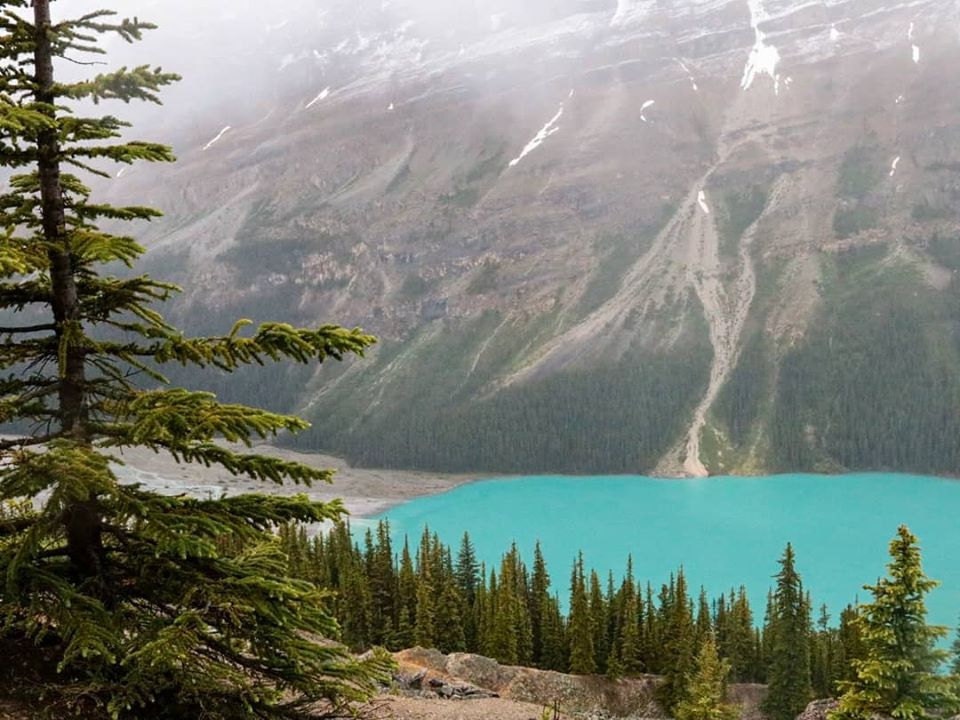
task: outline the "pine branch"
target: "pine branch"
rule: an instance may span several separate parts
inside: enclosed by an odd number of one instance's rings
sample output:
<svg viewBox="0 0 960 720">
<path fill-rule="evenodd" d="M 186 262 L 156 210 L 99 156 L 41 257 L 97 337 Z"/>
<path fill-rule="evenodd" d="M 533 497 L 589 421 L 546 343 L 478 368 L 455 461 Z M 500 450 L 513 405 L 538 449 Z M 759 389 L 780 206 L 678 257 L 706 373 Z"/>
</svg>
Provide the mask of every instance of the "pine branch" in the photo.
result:
<svg viewBox="0 0 960 720">
<path fill-rule="evenodd" d="M 349 353 L 361 356 L 368 347 L 375 343 L 375 339 L 358 329 L 348 330 L 338 326 L 324 325 L 315 330 L 298 328 L 283 323 L 265 323 L 260 326 L 252 338 L 239 337 L 239 333 L 250 321 L 239 321 L 228 336 L 189 339 L 181 337 L 170 337 L 164 342 L 150 347 L 148 351 L 160 363 L 175 361 L 184 365 L 191 364 L 202 366 L 212 365 L 225 370 L 233 370 L 244 364 L 264 364 L 265 360 L 289 359 L 301 363 L 325 360 L 328 356 L 340 360 Z"/>
<path fill-rule="evenodd" d="M 98 75 L 92 80 L 57 86 L 56 90 L 59 95 L 75 100 L 88 99 L 97 104 L 103 100 L 118 100 L 128 103 L 132 100 L 138 100 L 161 104 L 156 92 L 161 88 L 179 80 L 180 76 L 174 73 L 164 73 L 160 67 L 152 69 L 148 66 L 145 65 L 130 69 L 123 67 L 113 72 Z M 74 49 L 89 52 L 84 46 L 70 46 Z"/>
<path fill-rule="evenodd" d="M 55 330 L 57 326 L 53 323 L 43 323 L 34 325 L 16 327 L 4 326 L 0 326 L 0 334 L 24 334 Z"/>
<path fill-rule="evenodd" d="M 21 448 L 39 445 L 44 445 L 63 436 L 60 432 L 56 432 L 34 437 L 28 437 L 4 440 L 0 440 L 0 452 L 4 452 L 16 448 Z"/>
<path fill-rule="evenodd" d="M 162 450 L 167 452 L 179 463 L 198 463 L 208 467 L 216 465 L 224 468 L 233 475 L 243 475 L 259 481 L 266 481 L 282 484 L 286 479 L 309 487 L 316 481 L 328 483 L 333 482 L 334 470 L 315 468 L 305 464 L 264 455 L 254 454 L 239 454 L 221 446 L 211 443 L 187 443 L 159 442 L 139 443 L 125 442 L 119 434 L 101 443 L 100 446 L 106 448 L 121 448 L 137 445 L 149 447 L 156 452 Z"/>
<path fill-rule="evenodd" d="M 99 432 L 111 438 L 121 438 L 125 444 L 162 444 L 185 447 L 195 443 L 205 443 L 217 437 L 249 446 L 253 438 L 266 439 L 282 431 L 294 432 L 305 429 L 309 425 L 298 418 L 269 412 L 240 405 L 219 403 L 212 393 L 175 389 L 143 391 L 134 394 L 113 408 L 113 416 L 119 419 L 115 424 L 98 427 Z"/>
</svg>

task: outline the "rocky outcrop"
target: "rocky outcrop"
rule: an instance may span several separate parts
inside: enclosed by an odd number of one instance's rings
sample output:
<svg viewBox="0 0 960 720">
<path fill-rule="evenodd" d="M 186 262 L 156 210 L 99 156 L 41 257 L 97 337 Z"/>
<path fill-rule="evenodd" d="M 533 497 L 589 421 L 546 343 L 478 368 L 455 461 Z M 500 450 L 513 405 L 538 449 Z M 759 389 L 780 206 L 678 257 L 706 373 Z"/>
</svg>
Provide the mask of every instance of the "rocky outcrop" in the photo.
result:
<svg viewBox="0 0 960 720">
<path fill-rule="evenodd" d="M 393 676 L 393 689 L 401 694 L 407 694 L 422 697 L 434 697 L 444 699 L 475 699 L 499 697 L 497 693 L 481 688 L 469 683 L 455 682 L 436 676 L 429 676 L 426 668 L 413 672 L 398 671 Z"/>
<path fill-rule="evenodd" d="M 809 703 L 805 710 L 798 716 L 796 720 L 828 720 L 828 714 L 837 708 L 839 703 L 836 699 L 829 698 L 815 700 Z"/>
<path fill-rule="evenodd" d="M 601 676 L 581 676 L 514 666 L 503 665 L 489 658 L 467 653 L 443 654 L 435 650 L 413 648 L 395 654 L 398 664 L 398 691 L 402 694 L 465 700 L 484 697 L 499 697 L 542 707 L 558 707 L 563 715 L 592 720 L 648 718 L 667 718 L 653 696 L 661 678 L 651 675 L 611 680 Z M 741 720 L 760 720 L 758 708 L 764 689 L 761 685 L 735 685 L 730 686 L 730 699 L 742 707 Z"/>
</svg>

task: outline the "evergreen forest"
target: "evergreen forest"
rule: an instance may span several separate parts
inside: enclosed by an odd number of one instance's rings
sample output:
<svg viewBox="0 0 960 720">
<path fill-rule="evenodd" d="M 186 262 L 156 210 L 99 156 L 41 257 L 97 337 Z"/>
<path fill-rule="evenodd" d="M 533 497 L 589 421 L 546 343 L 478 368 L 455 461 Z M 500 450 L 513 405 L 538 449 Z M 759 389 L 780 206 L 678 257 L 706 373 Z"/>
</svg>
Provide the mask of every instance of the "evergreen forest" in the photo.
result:
<svg viewBox="0 0 960 720">
<path fill-rule="evenodd" d="M 797 568 L 793 547 L 786 546 L 764 608 L 752 608 L 744 586 L 712 598 L 692 584 L 681 567 L 659 586 L 635 577 L 632 558 L 627 557 L 624 575 L 602 577 L 586 567 L 582 553 L 559 580 L 548 570 L 539 543 L 534 547 L 529 567 L 517 545 L 511 546 L 494 567 L 480 563 L 468 532 L 454 549 L 425 527 L 415 545 L 405 538 L 401 548 L 394 547 L 390 525 L 385 521 L 359 535 L 342 522 L 326 533 L 310 537 L 304 527 L 286 526 L 279 534 L 293 574 L 335 591 L 332 609 L 342 629 L 343 641 L 358 652 L 378 645 L 395 651 L 416 645 L 442 651 L 479 653 L 504 663 L 579 674 L 603 674 L 611 678 L 649 674 L 663 676 L 659 700 L 667 710 L 680 716 L 682 703 L 689 703 L 698 668 L 716 655 L 724 682 L 767 684 L 768 692 L 762 709 L 770 720 L 793 720 L 813 698 L 841 697 L 848 688 L 858 688 L 861 673 L 874 673 L 892 657 L 877 660 L 877 637 L 886 638 L 885 653 L 896 656 L 899 639 L 889 643 L 889 616 L 877 616 L 875 608 L 908 583 L 920 583 L 904 592 L 912 604 L 905 609 L 909 627 L 896 637 L 914 635 L 912 652 L 923 659 L 920 667 L 897 658 L 910 674 L 932 678 L 926 703 L 952 701 L 952 689 L 939 685 L 946 654 L 934 646 L 947 630 L 924 625 L 923 595 L 937 584 L 923 576 L 916 538 L 902 527 L 891 546 L 906 556 L 891 563 L 894 580 L 866 587 L 880 598 L 872 604 L 846 606 L 834 618 L 825 605 L 816 605 Z M 960 639 L 953 664 L 960 667 Z"/>
</svg>

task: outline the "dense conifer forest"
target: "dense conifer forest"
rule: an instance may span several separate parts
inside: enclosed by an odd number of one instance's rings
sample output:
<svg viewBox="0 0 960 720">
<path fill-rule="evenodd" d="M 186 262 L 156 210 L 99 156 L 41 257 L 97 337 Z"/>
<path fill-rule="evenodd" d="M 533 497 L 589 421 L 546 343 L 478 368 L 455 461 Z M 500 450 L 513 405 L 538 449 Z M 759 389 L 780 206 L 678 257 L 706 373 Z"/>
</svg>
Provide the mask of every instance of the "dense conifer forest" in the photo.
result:
<svg viewBox="0 0 960 720">
<path fill-rule="evenodd" d="M 925 594 L 939 583 L 923 574 L 917 538 L 902 525 L 890 545 L 889 576 L 868 587 L 873 601 L 845 607 L 834 619 L 825 604 L 815 608 L 810 591 L 804 587 L 792 545 L 785 546 L 762 616 L 751 606 L 744 586 L 712 598 L 692 585 L 681 566 L 659 587 L 636 577 L 631 556 L 620 578 L 587 570 L 582 552 L 571 564 L 569 577 L 554 580 L 537 542 L 529 568 L 514 543 L 494 567 L 480 563 L 468 532 L 454 550 L 426 527 L 415 546 L 406 537 L 401 548 L 394 547 L 390 525 L 384 520 L 358 537 L 344 521 L 311 538 L 303 526 L 285 526 L 279 535 L 292 574 L 330 590 L 333 613 L 341 625 L 344 642 L 358 651 L 379 646 L 397 650 L 417 645 L 448 653 L 466 651 L 485 655 L 504 663 L 579 674 L 604 674 L 611 678 L 649 674 L 662 676 L 657 699 L 674 718 L 694 720 L 707 710 L 714 719 L 732 717 L 725 695 L 727 682 L 767 684 L 762 710 L 768 720 L 793 720 L 813 698 L 839 697 L 837 720 L 850 720 L 903 711 L 894 717 L 923 718 L 930 709 L 960 708 L 956 692 L 958 677 L 942 674 L 949 654 L 936 645 L 948 629 L 926 624 Z M 958 634 L 952 668 L 960 667 L 960 638 Z"/>
<path fill-rule="evenodd" d="M 501 662 L 580 674 L 599 673 L 614 677 L 652 673 L 666 676 L 665 704 L 672 708 L 682 697 L 670 688 L 692 672 L 697 655 L 709 638 L 730 668 L 729 681 L 751 683 L 786 682 L 786 695 L 827 697 L 835 692 L 837 681 L 851 678 L 853 662 L 864 655 L 854 606 L 845 607 L 834 619 L 825 606 L 815 607 L 795 568 L 792 548 L 787 549 L 765 609 L 752 608 L 744 586 L 712 598 L 692 584 L 681 567 L 660 586 L 636 577 L 632 559 L 627 557 L 624 575 L 602 577 L 588 568 L 580 555 L 561 577 L 547 568 L 539 543 L 532 551 L 532 565 L 527 564 L 519 547 L 511 546 L 495 567 L 480 564 L 468 533 L 455 549 L 444 544 L 427 528 L 417 542 L 394 547 L 389 523 L 381 522 L 358 539 L 347 524 L 340 523 L 328 533 L 309 538 L 304 528 L 285 527 L 280 536 L 293 574 L 334 591 L 332 604 L 346 643 L 357 651 L 380 645 L 397 651 L 415 644 L 447 652 L 466 651 L 490 656 Z M 797 667 L 801 673 L 799 688 L 786 680 Z"/>
</svg>

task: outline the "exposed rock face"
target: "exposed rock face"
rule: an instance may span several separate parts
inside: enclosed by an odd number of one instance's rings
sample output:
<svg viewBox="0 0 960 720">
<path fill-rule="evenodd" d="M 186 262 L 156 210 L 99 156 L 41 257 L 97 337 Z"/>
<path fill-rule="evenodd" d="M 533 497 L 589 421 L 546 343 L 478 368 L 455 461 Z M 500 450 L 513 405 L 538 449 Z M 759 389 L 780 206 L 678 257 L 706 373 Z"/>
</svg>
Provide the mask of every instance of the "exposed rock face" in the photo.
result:
<svg viewBox="0 0 960 720">
<path fill-rule="evenodd" d="M 426 669 L 411 673 L 398 672 L 394 676 L 395 689 L 402 693 L 413 693 L 419 696 L 446 699 L 478 699 L 499 697 L 496 693 L 483 689 L 471 684 L 451 682 L 437 677 L 428 678 Z"/>
<path fill-rule="evenodd" d="M 810 702 L 806 708 L 797 718 L 797 720 L 828 720 L 828 713 L 837 708 L 839 703 L 834 699 L 820 699 Z"/>
<path fill-rule="evenodd" d="M 501 665 L 494 660 L 473 654 L 459 653 L 444 655 L 438 651 L 414 648 L 395 654 L 400 666 L 401 687 L 410 692 L 421 693 L 420 687 L 466 687 L 472 690 L 463 694 L 450 692 L 448 696 L 464 698 L 483 697 L 480 693 L 472 694 L 473 689 L 485 690 L 499 697 L 551 708 L 556 702 L 564 715 L 585 718 L 665 718 L 664 714 L 654 699 L 654 692 L 660 680 L 656 675 L 612 681 L 601 676 L 579 676 L 535 669 Z M 743 720 L 756 720 L 760 717 L 758 708 L 764 687 L 755 685 L 732 685 L 730 689 L 731 700 L 741 705 Z"/>
<path fill-rule="evenodd" d="M 949 296 L 960 258 L 931 240 L 960 234 L 960 112 L 957 108 L 960 10 L 955 0 L 678 0 L 450 1 L 430 15 L 419 0 L 367 3 L 287 1 L 277 4 L 235 3 L 230 12 L 264 18 L 255 31 L 233 38 L 223 68 L 203 67 L 204 83 L 243 79 L 243 90 L 174 134 L 181 162 L 172 168 L 135 167 L 111 183 L 108 195 L 160 205 L 168 217 L 143 230 L 159 273 L 175 275 L 188 289 L 180 311 L 204 329 L 227 326 L 234 314 L 360 324 L 384 338 L 380 352 L 342 374 L 284 377 L 244 383 L 317 421 L 310 443 L 366 463 L 464 470 L 657 470 L 666 474 L 860 466 L 852 446 L 886 467 L 948 471 L 957 464 L 909 448 L 882 455 L 889 443 L 838 440 L 852 419 L 793 396 L 791 383 L 814 382 L 805 350 L 827 317 L 862 330 L 867 348 L 888 341 L 885 324 L 850 300 L 887 281 L 899 306 L 915 302 L 906 326 L 933 321 L 932 336 L 950 334 L 957 323 Z M 909 385 L 934 375 L 960 387 L 960 360 L 920 347 Z M 664 419 L 632 418 L 601 390 L 618 385 L 626 406 L 663 409 Z M 829 380 L 854 392 L 850 408 L 877 395 L 853 369 L 850 377 Z M 878 425 L 913 425 L 917 417 L 880 405 Z M 562 378 L 572 397 L 550 405 L 551 378 Z M 850 366 L 843 344 L 835 357 L 821 358 L 828 370 Z M 510 463 L 514 448 L 534 457 L 530 468 Z M 479 434 L 467 452 L 454 444 L 468 429 Z M 876 352 L 882 370 L 898 352 L 886 345 Z M 513 408 L 544 423 L 508 422 Z M 327 390 L 351 399 L 328 410 Z M 655 389 L 639 390 L 635 375 L 650 379 Z M 882 375 L 876 385 L 889 387 L 897 377 Z"/>
</svg>

